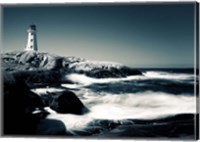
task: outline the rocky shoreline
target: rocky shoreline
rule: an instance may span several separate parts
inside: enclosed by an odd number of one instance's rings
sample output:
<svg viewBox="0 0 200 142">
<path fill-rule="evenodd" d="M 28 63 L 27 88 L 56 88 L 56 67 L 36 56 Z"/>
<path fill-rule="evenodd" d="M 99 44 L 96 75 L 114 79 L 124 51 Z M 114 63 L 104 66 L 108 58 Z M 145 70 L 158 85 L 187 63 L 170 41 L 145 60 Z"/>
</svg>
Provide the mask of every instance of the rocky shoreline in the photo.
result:
<svg viewBox="0 0 200 142">
<path fill-rule="evenodd" d="M 54 55 L 50 55 L 46 53 L 26 52 L 15 52 L 11 53 L 6 53 L 2 56 L 3 92 L 3 135 L 6 136 L 63 136 L 72 137 L 111 138 L 155 138 L 195 139 L 194 131 L 195 129 L 194 123 L 198 115 L 192 114 L 180 114 L 164 118 L 149 120 L 138 120 L 134 119 L 118 120 L 95 120 L 89 123 L 87 127 L 83 130 L 70 132 L 62 121 L 48 118 L 49 112 L 44 109 L 48 107 L 58 113 L 65 114 L 86 115 L 90 110 L 79 99 L 74 92 L 61 86 L 62 83 L 74 83 L 62 78 L 67 74 L 74 73 L 84 74 L 91 77 L 98 78 L 102 78 L 113 77 L 111 78 L 125 77 L 129 75 L 142 75 L 142 73 L 138 70 L 115 64 L 103 64 L 103 63 L 96 65 L 83 59 L 64 57 L 59 57 Z M 39 95 L 30 90 L 36 88 L 47 88 L 52 86 L 63 90 L 55 93 L 49 92 L 43 95 Z"/>
<path fill-rule="evenodd" d="M 2 69 L 3 71 L 12 72 L 28 72 L 32 75 L 35 74 L 37 75 L 41 73 L 45 74 L 47 71 L 53 73 L 53 72 L 58 74 L 61 76 L 72 73 L 84 74 L 90 77 L 99 78 L 106 78 L 110 77 L 114 78 L 125 77 L 131 75 L 141 75 L 143 74 L 139 70 L 135 69 L 116 63 L 108 62 L 110 63 L 101 62 L 87 61 L 87 60 L 74 57 L 63 57 L 46 53 L 42 53 L 34 51 L 19 51 L 17 52 L 13 52 L 5 53 L 1 55 L 2 63 Z M 47 75 L 48 77 L 48 72 Z"/>
<path fill-rule="evenodd" d="M 54 132 L 42 132 L 43 127 L 44 127 L 43 123 L 47 125 L 51 123 L 61 126 L 63 123 L 58 120 L 46 120 L 45 117 L 49 114 L 44 109 L 45 106 L 48 106 L 59 113 L 71 113 L 80 115 L 88 111 L 88 110 L 84 105 L 73 92 L 68 91 L 66 88 L 64 92 L 55 94 L 51 94 L 44 96 L 39 96 L 30 90 L 30 89 L 41 87 L 61 87 L 61 83 L 65 83 L 70 81 L 63 80 L 63 76 L 70 73 L 82 73 L 91 76 L 99 78 L 100 77 L 104 78 L 107 77 L 116 77 L 123 76 L 131 74 L 141 74 L 140 71 L 123 66 L 115 65 L 107 64 L 109 65 L 100 64 L 97 66 L 94 65 L 89 67 L 85 59 L 83 59 L 72 57 L 62 57 L 45 53 L 41 53 L 33 51 L 16 51 L 18 52 L 13 52 L 2 54 L 1 58 L 2 62 L 3 86 L 3 100 L 4 126 L 4 134 L 43 134 L 43 133 L 56 135 L 61 134 L 66 134 L 65 127 L 57 127 L 63 130 L 51 130 Z M 86 66 L 88 70 L 83 70 Z"/>
</svg>

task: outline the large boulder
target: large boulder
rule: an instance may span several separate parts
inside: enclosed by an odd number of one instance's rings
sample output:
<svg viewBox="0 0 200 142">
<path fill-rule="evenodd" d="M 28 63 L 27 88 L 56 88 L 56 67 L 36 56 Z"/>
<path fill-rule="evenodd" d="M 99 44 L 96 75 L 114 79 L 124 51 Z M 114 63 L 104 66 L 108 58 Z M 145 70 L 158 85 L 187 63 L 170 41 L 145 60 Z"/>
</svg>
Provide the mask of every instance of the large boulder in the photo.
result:
<svg viewBox="0 0 200 142">
<path fill-rule="evenodd" d="M 4 81 L 3 90 L 3 134 L 34 134 L 35 132 L 37 121 L 40 119 L 32 113 L 37 109 L 40 108 L 44 106 L 42 101 L 39 96 L 34 93 L 30 91 L 26 84 L 21 80 L 16 80 L 14 76 L 12 74 L 8 73 L 3 73 L 3 78 L 4 76 L 3 83 Z"/>
<path fill-rule="evenodd" d="M 71 73 L 73 73 L 84 74 L 90 77 L 99 78 L 113 78 L 126 77 L 132 75 L 142 75 L 142 72 L 137 69 L 132 68 L 127 66 L 122 65 L 118 63 L 106 62 L 99 62 L 83 60 L 78 62 L 67 64 L 69 65 L 65 66 L 66 68 L 66 72 Z"/>
<path fill-rule="evenodd" d="M 15 108 L 14 104 L 18 104 L 17 105 L 16 107 L 20 105 L 23 105 L 24 108 L 31 107 L 43 107 L 44 105 L 40 97 L 36 94 L 30 91 L 30 89 L 22 78 L 16 77 L 11 73 L 3 72 L 3 89 L 4 99 L 7 99 L 3 102 L 7 103 L 8 101 L 10 104 L 11 100 L 13 104 L 11 104 L 13 108 L 14 107 Z"/>
<path fill-rule="evenodd" d="M 30 63 L 36 58 L 37 54 L 35 51 L 29 51 L 27 52 L 21 52 L 20 54 L 20 51 L 17 55 L 16 53 L 16 56 L 21 58 L 19 58 L 19 63 L 23 64 Z"/>
<path fill-rule="evenodd" d="M 49 119 L 44 119 L 40 120 L 37 126 L 36 130 L 36 134 L 39 135 L 49 135 L 47 136 L 52 135 L 64 135 L 68 134 L 66 132 L 66 128 L 63 122 L 59 120 Z"/>
<path fill-rule="evenodd" d="M 50 93 L 52 94 L 52 98 L 53 98 L 50 104 L 49 103 L 50 108 L 54 110 L 59 113 L 66 113 L 79 114 L 83 114 L 83 113 L 88 111 L 87 109 L 79 99 L 73 92 L 69 91 L 63 91 L 65 92 Z"/>
<path fill-rule="evenodd" d="M 113 67 L 108 68 L 110 69 L 99 68 L 101 69 L 95 68 L 90 71 L 85 73 L 87 75 L 91 77 L 100 78 L 113 78 L 126 77 L 130 75 L 142 75 L 142 71 L 141 73 L 139 70 L 131 68 L 124 66 L 123 66 L 119 68 Z"/>
<path fill-rule="evenodd" d="M 63 58 L 58 56 L 49 55 L 45 54 L 47 55 L 43 55 L 43 57 L 40 63 L 40 66 L 39 67 L 44 69 L 47 70 L 56 70 L 62 68 L 62 66 Z"/>
</svg>

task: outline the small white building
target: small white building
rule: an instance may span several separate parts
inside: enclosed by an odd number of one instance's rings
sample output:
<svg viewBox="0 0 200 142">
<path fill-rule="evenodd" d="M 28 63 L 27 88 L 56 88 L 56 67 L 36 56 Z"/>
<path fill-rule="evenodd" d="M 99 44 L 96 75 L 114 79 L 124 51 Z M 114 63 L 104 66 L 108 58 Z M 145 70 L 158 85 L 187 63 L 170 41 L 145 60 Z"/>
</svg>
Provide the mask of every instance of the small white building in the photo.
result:
<svg viewBox="0 0 200 142">
<path fill-rule="evenodd" d="M 37 51 L 38 50 L 37 41 L 36 26 L 37 25 L 30 25 L 28 31 L 27 29 L 28 34 L 28 38 L 27 43 L 25 50 L 28 51 Z"/>
</svg>

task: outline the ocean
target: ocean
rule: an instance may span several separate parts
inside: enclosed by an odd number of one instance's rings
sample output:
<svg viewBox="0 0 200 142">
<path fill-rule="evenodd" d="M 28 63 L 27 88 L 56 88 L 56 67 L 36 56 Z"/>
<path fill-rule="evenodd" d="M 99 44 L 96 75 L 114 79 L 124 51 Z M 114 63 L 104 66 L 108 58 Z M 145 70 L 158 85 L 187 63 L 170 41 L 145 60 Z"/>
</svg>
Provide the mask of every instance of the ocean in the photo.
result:
<svg viewBox="0 0 200 142">
<path fill-rule="evenodd" d="M 137 75 L 119 78 L 104 78 L 100 79 L 89 77 L 83 74 L 66 74 L 63 79 L 71 82 L 62 84 L 60 88 L 53 87 L 32 89 L 32 91 L 40 95 L 46 93 L 46 91 L 51 92 L 57 92 L 65 90 L 73 91 L 88 109 L 88 112 L 82 115 L 68 114 L 59 114 L 47 107 L 44 109 L 50 113 L 47 117 L 47 119 L 54 119 L 62 121 L 66 127 L 67 135 L 71 137 L 78 137 L 85 136 L 92 137 L 115 138 L 119 137 L 138 138 L 144 138 L 148 137 L 157 138 L 176 138 L 191 139 L 195 138 L 195 118 L 197 102 L 196 101 L 198 91 L 195 90 L 198 85 L 198 76 L 195 75 L 193 69 L 140 69 L 143 75 Z"/>
</svg>

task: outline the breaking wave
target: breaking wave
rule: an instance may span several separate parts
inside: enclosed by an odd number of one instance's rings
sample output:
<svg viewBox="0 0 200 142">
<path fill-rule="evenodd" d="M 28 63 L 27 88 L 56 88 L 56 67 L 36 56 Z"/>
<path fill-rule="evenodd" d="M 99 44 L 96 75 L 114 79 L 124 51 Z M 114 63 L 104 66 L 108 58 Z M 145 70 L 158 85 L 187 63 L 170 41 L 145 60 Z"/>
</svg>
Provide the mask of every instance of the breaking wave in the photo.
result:
<svg viewBox="0 0 200 142">
<path fill-rule="evenodd" d="M 170 73 L 162 71 L 147 71 L 149 72 L 145 72 L 144 75 L 149 78 L 157 78 L 175 80 L 189 80 L 194 79 L 195 75 L 194 77 L 194 74 L 178 73 Z"/>
<path fill-rule="evenodd" d="M 90 112 L 86 114 L 81 116 L 72 114 L 59 114 L 53 111 L 49 108 L 45 108 L 52 113 L 47 117 L 50 119 L 56 119 L 60 120 L 64 123 L 68 130 L 74 130 L 85 129 L 89 123 L 97 119 L 108 120 L 113 120 L 136 119 L 144 119 L 144 120 L 160 118 L 172 115 L 184 113 L 195 113 L 196 100 L 194 96 L 177 96 L 170 94 L 164 93 L 144 92 L 146 93 L 128 94 L 119 95 L 111 94 L 104 94 L 98 95 L 91 92 L 87 92 L 85 89 L 84 93 L 84 97 L 79 97 L 89 110 Z"/>
<path fill-rule="evenodd" d="M 185 81 L 183 80 L 190 81 L 192 84 L 195 76 L 192 74 L 187 74 L 181 73 L 183 74 L 173 73 L 162 72 L 154 71 L 147 71 L 149 72 L 144 72 L 143 75 L 136 75 L 120 78 L 106 78 L 98 79 L 86 76 L 87 75 L 79 74 L 73 74 L 67 75 L 66 74 L 65 79 L 72 81 L 72 82 L 81 84 L 88 85 L 95 83 L 108 83 L 124 81 L 135 80 L 140 80 L 157 79 L 163 79 L 177 81 Z"/>
<path fill-rule="evenodd" d="M 114 92 L 111 88 L 122 90 L 128 85 L 124 82 L 131 82 L 129 87 L 133 88 L 136 86 L 144 88 L 144 84 L 150 86 L 148 87 L 153 88 L 152 84 L 150 85 L 148 80 L 156 82 L 155 86 L 162 82 L 161 86 L 162 86 L 170 82 L 182 82 L 182 84 L 175 86 L 175 89 L 179 89 L 182 90 L 182 85 L 184 84 L 193 83 L 194 78 L 194 74 L 176 73 L 172 73 L 156 71 L 148 71 L 140 75 L 131 76 L 120 78 L 106 78 L 100 79 L 92 78 L 82 74 L 70 74 L 64 77 L 69 80 L 75 84 L 63 84 L 61 85 L 67 89 L 74 89 L 74 91 L 77 96 L 89 110 L 89 112 L 83 115 L 65 114 L 61 114 L 57 113 L 49 108 L 44 108 L 51 114 L 46 118 L 61 120 L 65 125 L 68 131 L 74 134 L 74 130 L 83 130 L 87 128 L 90 123 L 96 120 L 100 120 L 125 121 L 129 119 L 134 119 L 147 120 L 161 118 L 178 114 L 192 113 L 196 113 L 196 96 L 192 95 L 187 95 L 187 93 L 192 93 L 184 90 L 178 95 L 171 93 L 163 91 L 158 90 L 154 91 L 145 90 L 142 92 L 127 92 L 123 91 L 119 94 Z M 55 88 L 47 88 L 45 89 L 35 89 L 34 91 L 39 94 L 47 91 L 51 92 L 62 91 Z M 103 84 L 112 90 L 109 92 L 104 91 L 104 88 L 101 88 Z M 100 91 L 91 88 L 98 87 L 103 91 Z M 165 89 L 169 90 L 173 88 L 168 88 L 168 86 L 164 86 L 164 90 Z M 115 87 L 115 84 L 119 84 L 119 87 Z M 156 80 L 161 79 L 158 81 Z M 141 81 L 143 82 L 136 82 Z"/>
<path fill-rule="evenodd" d="M 108 78 L 104 79 L 106 78 L 100 79 L 92 78 L 85 75 L 77 74 L 69 74 L 71 75 L 67 75 L 66 78 L 67 79 L 75 83 L 83 84 L 88 85 L 95 83 L 109 83 L 123 81 L 137 79 L 144 79 L 144 77 L 143 76 L 139 76 L 133 75 L 135 76 L 130 76 L 122 78 Z"/>
</svg>

